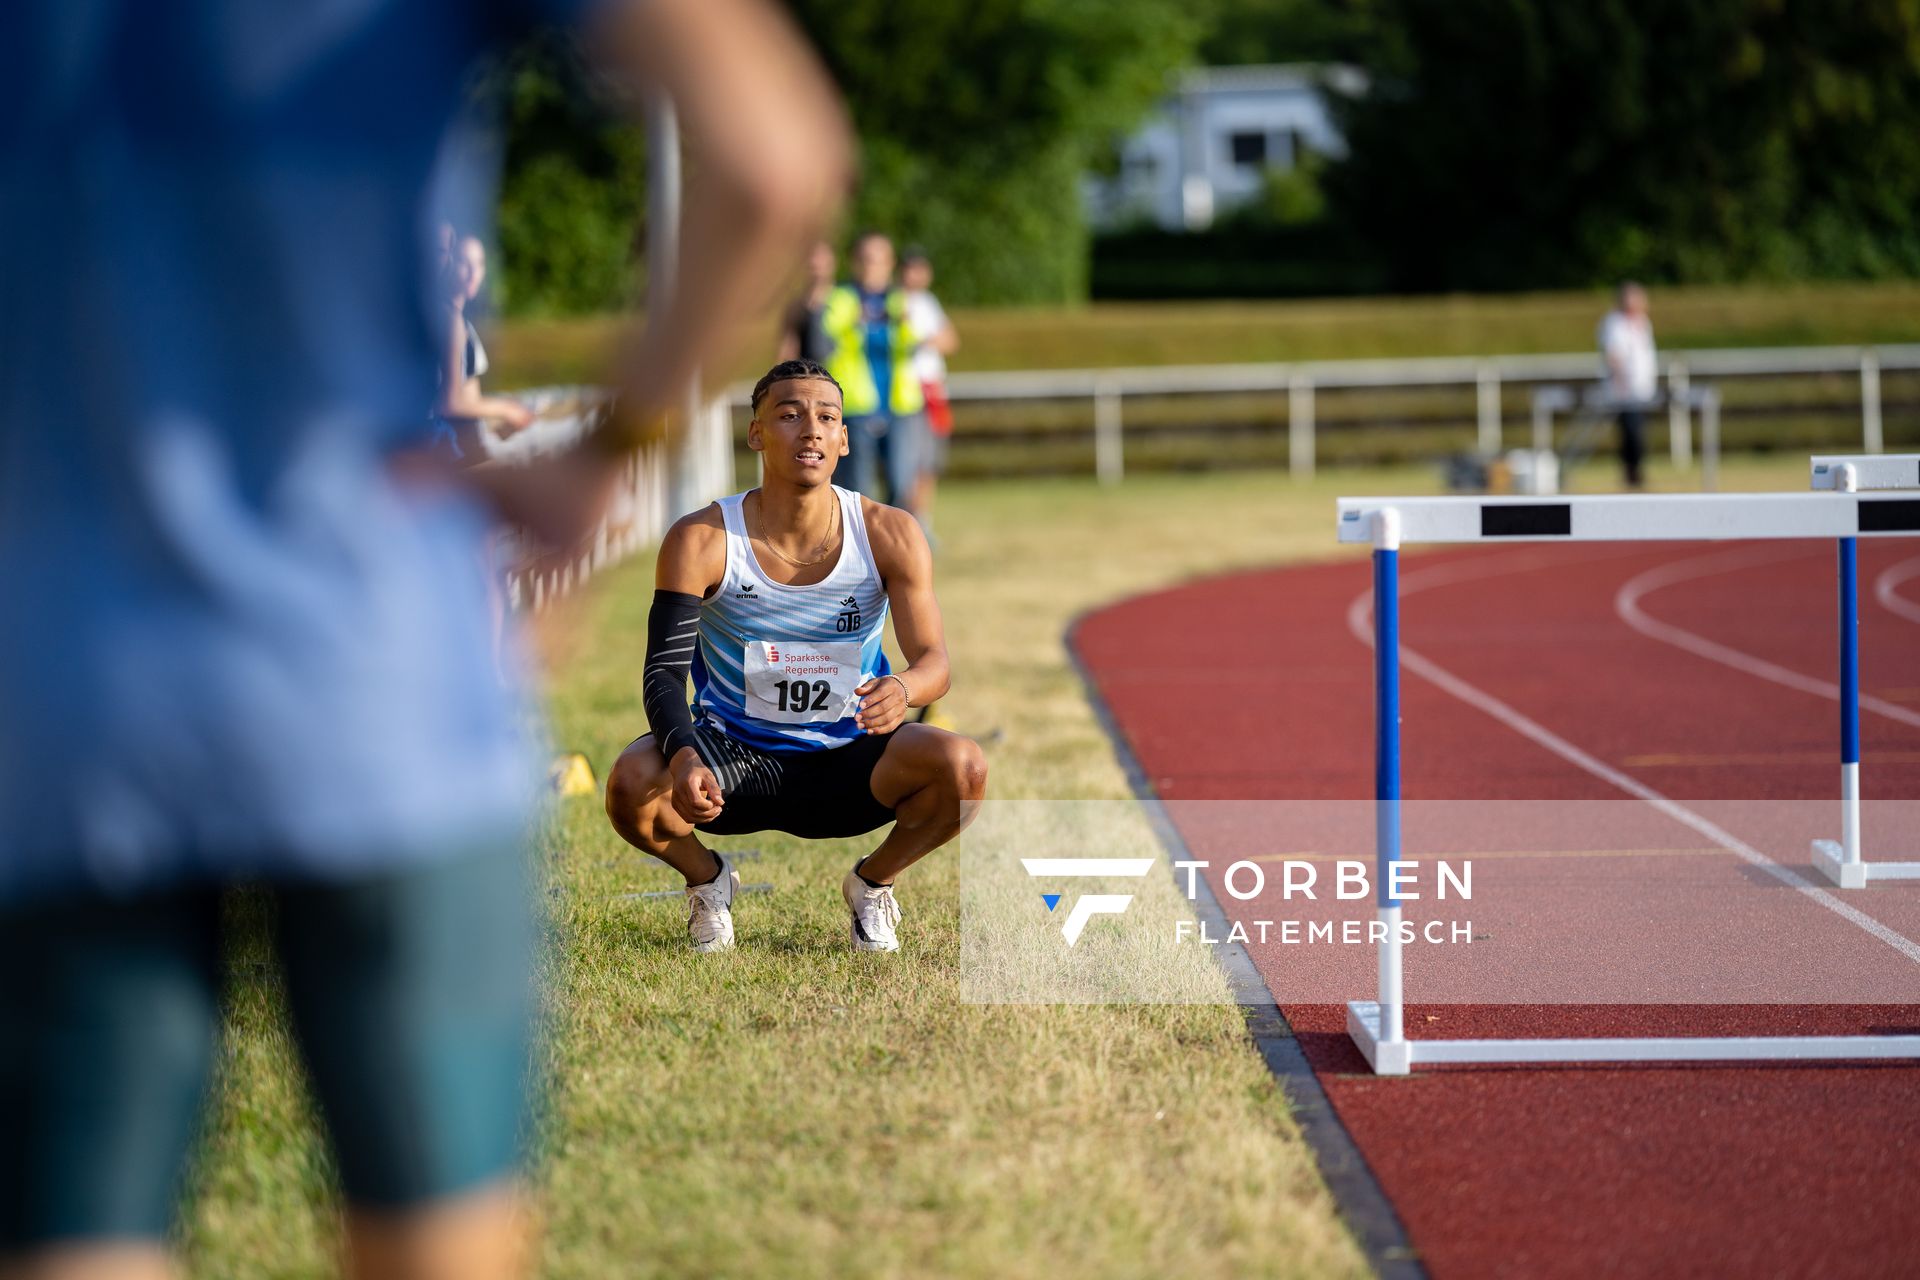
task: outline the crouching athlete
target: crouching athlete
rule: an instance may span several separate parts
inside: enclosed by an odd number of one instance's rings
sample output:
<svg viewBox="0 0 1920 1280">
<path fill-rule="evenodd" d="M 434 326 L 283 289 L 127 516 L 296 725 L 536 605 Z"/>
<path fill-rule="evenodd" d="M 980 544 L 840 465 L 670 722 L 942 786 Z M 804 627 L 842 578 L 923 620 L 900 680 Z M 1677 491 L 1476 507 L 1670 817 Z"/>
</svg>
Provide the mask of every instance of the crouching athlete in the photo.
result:
<svg viewBox="0 0 1920 1280">
<path fill-rule="evenodd" d="M 696 952 L 720 951 L 734 944 L 731 905 L 740 881 L 729 860 L 703 846 L 698 834 L 734 835 L 773 829 L 812 839 L 856 837 L 893 823 L 884 840 L 849 870 L 842 883 L 855 949 L 897 951 L 900 911 L 892 887 L 903 870 L 962 831 L 984 797 L 987 765 L 973 740 L 907 719 L 949 688 L 949 668 L 926 538 L 913 516 L 831 484 L 835 463 L 849 452 L 839 384 L 815 362 L 794 359 L 775 366 L 754 388 L 748 443 L 764 460 L 761 487 L 719 501 L 675 523 L 660 549 L 642 695 L 651 731 L 626 748 L 609 777 L 606 806 L 614 828 L 629 843 L 669 864 L 686 878 L 690 935 Z M 890 612 L 906 666 L 892 671 L 881 643 Z M 690 670 L 695 693 L 691 709 L 685 694 Z"/>
</svg>

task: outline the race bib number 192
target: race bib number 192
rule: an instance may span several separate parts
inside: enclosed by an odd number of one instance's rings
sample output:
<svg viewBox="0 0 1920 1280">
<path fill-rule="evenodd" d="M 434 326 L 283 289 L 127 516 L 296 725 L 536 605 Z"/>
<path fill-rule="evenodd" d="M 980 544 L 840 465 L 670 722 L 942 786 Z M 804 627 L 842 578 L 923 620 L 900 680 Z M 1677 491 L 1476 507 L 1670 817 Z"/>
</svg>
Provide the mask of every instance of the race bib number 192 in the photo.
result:
<svg viewBox="0 0 1920 1280">
<path fill-rule="evenodd" d="M 759 719 L 781 723 L 829 723 L 851 716 L 856 711 L 854 691 L 861 681 L 861 644 L 857 641 L 807 642 L 749 640 L 746 645 L 744 667 L 748 714 Z"/>
</svg>

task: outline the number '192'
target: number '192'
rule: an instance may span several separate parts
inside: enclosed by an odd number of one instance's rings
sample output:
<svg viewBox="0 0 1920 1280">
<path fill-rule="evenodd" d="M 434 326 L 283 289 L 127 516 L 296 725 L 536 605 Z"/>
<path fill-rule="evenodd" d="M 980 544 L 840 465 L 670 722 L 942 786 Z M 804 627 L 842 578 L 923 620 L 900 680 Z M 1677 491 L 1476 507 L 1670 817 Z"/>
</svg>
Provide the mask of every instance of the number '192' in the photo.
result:
<svg viewBox="0 0 1920 1280">
<path fill-rule="evenodd" d="M 773 683 L 778 697 L 778 709 L 782 711 L 805 712 L 825 710 L 831 691 L 828 681 L 780 680 Z"/>
</svg>

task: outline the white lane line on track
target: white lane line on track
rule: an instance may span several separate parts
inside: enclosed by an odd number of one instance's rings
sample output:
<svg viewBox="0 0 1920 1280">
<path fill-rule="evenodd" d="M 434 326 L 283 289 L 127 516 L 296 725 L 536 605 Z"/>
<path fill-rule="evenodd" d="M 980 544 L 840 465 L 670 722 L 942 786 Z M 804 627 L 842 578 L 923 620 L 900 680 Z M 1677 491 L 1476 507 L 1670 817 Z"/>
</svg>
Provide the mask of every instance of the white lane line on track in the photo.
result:
<svg viewBox="0 0 1920 1280">
<path fill-rule="evenodd" d="M 1621 586 L 1615 596 L 1615 613 L 1630 627 L 1641 634 L 1761 679 L 1838 703 L 1838 684 L 1786 668 L 1650 616 L 1640 606 L 1641 599 L 1661 589 L 1730 571 L 1788 559 L 1797 553 L 1768 547 L 1743 547 L 1689 558 L 1642 572 Z M 1920 712 L 1864 693 L 1859 699 L 1861 708 L 1909 726 L 1920 727 Z M 1920 621 L 1920 608 L 1911 615 Z"/>
<path fill-rule="evenodd" d="M 1402 643 L 1400 650 L 1401 665 L 1457 699 L 1481 711 L 1577 767 L 1636 798 L 1709 839 L 1919 964 L 1920 945 L 1838 898 L 1792 868 L 1780 864 L 1696 812 L 1601 761 L 1499 699 L 1473 685 Z M 1513 563 L 1519 556 L 1493 557 L 1507 563 L 1482 573 L 1463 572 L 1469 565 L 1442 566 L 1401 578 L 1401 597 L 1432 587 L 1494 576 L 1520 566 Z M 1348 629 L 1364 645 L 1373 648 L 1370 588 L 1354 598 L 1347 611 Z"/>
<path fill-rule="evenodd" d="M 1879 575 L 1875 583 L 1875 598 L 1882 607 L 1897 616 L 1916 623 L 1920 623 L 1920 605 L 1897 595 L 1897 587 L 1910 579 L 1920 575 L 1920 556 L 1892 566 Z"/>
</svg>

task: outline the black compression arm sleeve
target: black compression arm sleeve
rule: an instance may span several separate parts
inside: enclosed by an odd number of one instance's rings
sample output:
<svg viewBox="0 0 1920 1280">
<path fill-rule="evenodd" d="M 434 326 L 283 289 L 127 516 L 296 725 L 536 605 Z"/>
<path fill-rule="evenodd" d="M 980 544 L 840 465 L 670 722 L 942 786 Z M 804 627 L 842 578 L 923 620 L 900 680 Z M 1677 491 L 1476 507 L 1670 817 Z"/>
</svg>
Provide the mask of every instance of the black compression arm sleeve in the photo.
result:
<svg viewBox="0 0 1920 1280">
<path fill-rule="evenodd" d="M 701 602 L 700 596 L 657 589 L 649 616 L 647 652 L 642 682 L 643 704 L 651 730 L 663 757 L 670 763 L 680 747 L 698 746 L 686 693 L 686 684 L 694 650 Z"/>
</svg>

